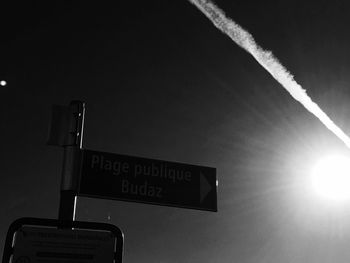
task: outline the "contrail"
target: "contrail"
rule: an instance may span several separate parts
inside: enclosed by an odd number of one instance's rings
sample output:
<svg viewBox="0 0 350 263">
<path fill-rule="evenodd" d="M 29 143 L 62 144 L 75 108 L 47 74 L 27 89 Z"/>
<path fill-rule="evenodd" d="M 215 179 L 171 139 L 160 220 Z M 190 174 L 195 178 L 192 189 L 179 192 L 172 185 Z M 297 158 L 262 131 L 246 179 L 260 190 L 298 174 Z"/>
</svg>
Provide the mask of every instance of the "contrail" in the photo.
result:
<svg viewBox="0 0 350 263">
<path fill-rule="evenodd" d="M 193 4 L 212 21 L 213 24 L 224 33 L 230 37 L 234 42 L 253 56 L 259 64 L 263 67 L 288 91 L 292 97 L 298 101 L 309 111 L 313 114 L 331 131 L 350 148 L 350 139 L 321 109 L 317 104 L 313 102 L 304 89 L 295 81 L 293 77 L 283 65 L 273 55 L 271 51 L 265 50 L 258 45 L 251 34 L 231 19 L 226 16 L 223 11 L 212 2 L 208 0 L 188 0 Z"/>
</svg>

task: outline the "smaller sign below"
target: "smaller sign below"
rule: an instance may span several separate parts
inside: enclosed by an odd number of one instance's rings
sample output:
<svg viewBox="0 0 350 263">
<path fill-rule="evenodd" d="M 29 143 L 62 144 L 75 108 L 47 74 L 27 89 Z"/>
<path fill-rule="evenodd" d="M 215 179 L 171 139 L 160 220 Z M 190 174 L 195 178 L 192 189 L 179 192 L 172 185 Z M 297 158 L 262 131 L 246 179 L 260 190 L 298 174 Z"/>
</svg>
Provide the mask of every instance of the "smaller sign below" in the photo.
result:
<svg viewBox="0 0 350 263">
<path fill-rule="evenodd" d="M 105 231 L 97 231 L 74 229 L 66 229 L 30 226 L 22 226 L 16 233 L 14 242 L 13 255 L 13 260 L 10 262 L 19 263 L 37 263 L 41 262 L 50 263 L 65 263 L 70 262 L 85 263 L 89 262 L 90 263 L 114 262 L 115 238 L 111 232 Z"/>
</svg>

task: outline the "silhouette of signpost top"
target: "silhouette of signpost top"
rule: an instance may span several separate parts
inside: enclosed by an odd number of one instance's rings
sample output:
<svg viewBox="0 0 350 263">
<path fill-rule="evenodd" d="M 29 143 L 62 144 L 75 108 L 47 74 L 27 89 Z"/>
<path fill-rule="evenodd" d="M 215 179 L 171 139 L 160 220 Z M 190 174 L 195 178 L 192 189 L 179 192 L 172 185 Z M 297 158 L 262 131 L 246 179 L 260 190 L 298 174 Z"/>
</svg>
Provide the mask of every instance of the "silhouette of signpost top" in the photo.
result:
<svg viewBox="0 0 350 263">
<path fill-rule="evenodd" d="M 59 219 L 68 220 L 74 220 L 75 202 L 77 196 L 111 199 L 160 205 L 171 206 L 210 211 L 217 211 L 217 188 L 216 169 L 209 167 L 124 155 L 83 149 L 82 145 L 85 111 L 85 102 L 72 101 L 69 107 L 59 106 L 53 106 L 51 127 L 48 144 L 64 147 L 64 159 L 62 175 L 61 192 L 59 214 Z"/>
</svg>

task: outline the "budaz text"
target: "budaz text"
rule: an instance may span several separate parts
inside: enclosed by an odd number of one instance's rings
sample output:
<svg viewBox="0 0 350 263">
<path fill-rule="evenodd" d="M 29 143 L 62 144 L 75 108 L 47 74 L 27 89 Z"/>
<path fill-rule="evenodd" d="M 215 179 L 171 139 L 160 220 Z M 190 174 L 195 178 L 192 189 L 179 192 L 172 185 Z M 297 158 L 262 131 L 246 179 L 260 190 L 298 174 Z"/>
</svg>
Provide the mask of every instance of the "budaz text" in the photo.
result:
<svg viewBox="0 0 350 263">
<path fill-rule="evenodd" d="M 123 179 L 122 182 L 122 193 L 125 194 L 137 195 L 149 197 L 160 198 L 162 197 L 162 188 L 157 186 L 151 185 L 146 181 L 142 184 L 141 185 L 130 183 L 127 179 Z"/>
</svg>

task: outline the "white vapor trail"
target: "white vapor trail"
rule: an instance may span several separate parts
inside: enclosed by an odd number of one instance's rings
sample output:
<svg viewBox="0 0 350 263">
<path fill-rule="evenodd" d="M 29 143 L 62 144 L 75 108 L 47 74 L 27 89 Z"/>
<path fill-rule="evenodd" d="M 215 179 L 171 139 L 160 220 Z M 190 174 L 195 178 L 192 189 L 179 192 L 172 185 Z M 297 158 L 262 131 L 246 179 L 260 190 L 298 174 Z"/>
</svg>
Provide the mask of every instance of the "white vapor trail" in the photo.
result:
<svg viewBox="0 0 350 263">
<path fill-rule="evenodd" d="M 309 111 L 313 114 L 331 131 L 350 148 L 350 139 L 321 109 L 317 104 L 313 102 L 304 89 L 295 81 L 293 77 L 283 65 L 274 56 L 271 51 L 263 50 L 255 41 L 252 35 L 231 19 L 226 16 L 223 11 L 212 2 L 208 0 L 188 0 L 193 4 L 212 21 L 213 24 L 224 33 L 230 37 L 234 42 L 253 56 L 259 64 L 263 67 L 288 91 L 292 97 L 298 101 Z"/>
</svg>

